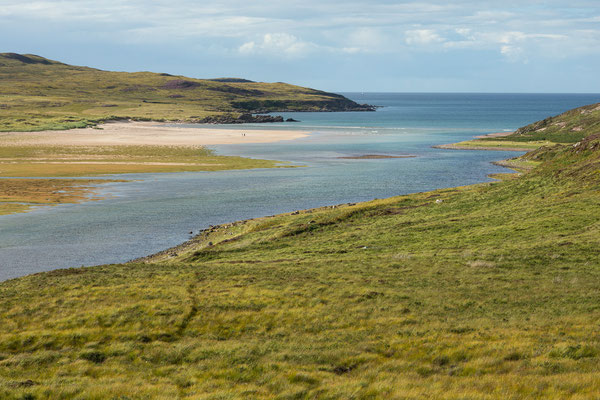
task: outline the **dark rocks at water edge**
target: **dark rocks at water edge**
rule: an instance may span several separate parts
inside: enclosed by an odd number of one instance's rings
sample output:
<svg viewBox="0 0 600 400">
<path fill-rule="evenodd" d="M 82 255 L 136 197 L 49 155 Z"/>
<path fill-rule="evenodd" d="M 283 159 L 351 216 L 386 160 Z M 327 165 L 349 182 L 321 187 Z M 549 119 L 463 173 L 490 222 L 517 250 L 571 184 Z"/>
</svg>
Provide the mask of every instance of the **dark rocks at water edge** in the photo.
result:
<svg viewBox="0 0 600 400">
<path fill-rule="evenodd" d="M 247 112 L 257 114 L 276 112 L 332 112 L 355 111 L 376 111 L 376 106 L 365 104 L 359 104 L 339 94 L 323 92 L 324 91 L 315 91 L 315 93 L 325 97 L 323 98 L 310 100 L 306 99 L 262 99 L 258 98 L 238 100 L 232 101 L 231 104 L 235 109 L 241 112 Z"/>
<path fill-rule="evenodd" d="M 196 120 L 192 121 L 196 123 L 221 124 L 231 124 L 254 123 L 267 123 L 284 122 L 284 118 L 281 116 L 261 115 L 243 114 L 239 116 L 229 115 L 215 115 Z M 293 122 L 292 120 L 287 122 Z"/>
</svg>

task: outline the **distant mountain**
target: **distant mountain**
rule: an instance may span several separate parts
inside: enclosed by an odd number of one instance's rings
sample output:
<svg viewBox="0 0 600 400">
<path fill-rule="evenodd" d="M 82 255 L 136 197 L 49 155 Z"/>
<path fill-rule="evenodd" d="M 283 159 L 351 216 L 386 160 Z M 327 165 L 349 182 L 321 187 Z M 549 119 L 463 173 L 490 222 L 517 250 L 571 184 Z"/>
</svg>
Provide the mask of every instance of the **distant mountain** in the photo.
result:
<svg viewBox="0 0 600 400">
<path fill-rule="evenodd" d="M 341 95 L 283 83 L 264 83 L 235 78 L 197 79 L 163 73 L 141 72 L 134 73 L 105 71 L 88 67 L 74 66 L 30 54 L 0 53 L 0 131 L 58 129 L 88 126 L 107 120 L 128 118 L 142 120 L 230 123 L 254 121 L 246 114 L 293 111 L 373 111 L 373 106 L 359 104 Z"/>
</svg>

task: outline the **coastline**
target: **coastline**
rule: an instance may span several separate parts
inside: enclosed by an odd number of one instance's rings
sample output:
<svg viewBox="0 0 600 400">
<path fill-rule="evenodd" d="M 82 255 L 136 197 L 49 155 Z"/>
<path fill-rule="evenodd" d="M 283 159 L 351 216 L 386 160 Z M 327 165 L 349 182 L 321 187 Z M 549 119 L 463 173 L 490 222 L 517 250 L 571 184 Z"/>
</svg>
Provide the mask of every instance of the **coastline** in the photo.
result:
<svg viewBox="0 0 600 400">
<path fill-rule="evenodd" d="M 252 224 L 256 224 L 276 217 L 300 215 L 316 213 L 321 211 L 337 209 L 346 209 L 353 206 L 364 207 L 369 203 L 378 202 L 389 202 L 398 197 L 415 195 L 419 194 L 428 198 L 434 198 L 439 196 L 439 192 L 466 189 L 491 182 L 481 182 L 468 185 L 437 189 L 421 192 L 409 193 L 405 195 L 393 196 L 381 199 L 376 199 L 352 203 L 343 203 L 313 208 L 301 209 L 295 211 L 240 220 L 210 226 L 201 230 L 189 239 L 181 243 L 149 255 L 133 259 L 123 263 L 124 264 L 167 262 L 171 259 L 179 258 L 183 255 L 205 249 L 209 249 L 218 244 L 237 241 L 238 236 L 228 237 L 224 236 L 231 230 Z M 517 177 L 532 170 L 533 166 L 521 163 L 514 159 L 506 159 L 492 162 L 490 163 L 514 171 L 503 174 Z M 497 177 L 489 175 L 491 179 L 502 180 Z M 397 158 L 410 158 L 414 156 L 403 156 Z M 356 157 L 337 157 L 341 158 L 358 158 Z M 213 242 L 216 236 L 218 241 Z"/>
<path fill-rule="evenodd" d="M 432 148 L 440 149 L 457 150 L 477 150 L 500 151 L 527 151 L 527 148 L 512 147 L 506 146 L 508 147 L 499 146 L 495 147 L 491 146 L 484 146 L 472 145 L 466 144 L 470 142 L 459 142 L 461 143 L 436 145 L 432 146 Z"/>
<path fill-rule="evenodd" d="M 476 136 L 471 140 L 464 141 L 455 143 L 443 144 L 431 146 L 433 148 L 455 150 L 477 150 L 500 151 L 530 151 L 545 145 L 551 145 L 555 143 L 547 141 L 535 141 L 523 142 L 503 140 L 492 140 L 495 138 L 506 137 L 511 135 L 515 132 L 497 132 Z M 480 140 L 482 139 L 489 139 L 487 140 Z"/>
<path fill-rule="evenodd" d="M 154 146 L 168 146 L 164 141 L 171 133 L 180 138 L 187 140 L 192 135 L 182 135 L 190 131 L 201 133 L 196 137 L 185 143 L 191 143 L 195 140 L 215 140 L 210 143 L 223 143 L 223 140 L 231 140 L 236 143 L 242 143 L 244 138 L 241 134 L 242 129 L 215 129 L 210 127 L 192 128 L 175 127 L 169 126 L 165 123 L 141 122 L 121 122 L 106 124 L 110 129 L 110 134 L 102 139 L 114 145 L 121 146 L 131 146 L 128 141 L 124 143 L 118 141 L 124 139 L 117 133 L 126 130 L 125 139 L 129 140 L 136 135 L 136 132 L 149 130 L 148 135 L 155 138 Z M 174 252 L 180 253 L 183 248 L 189 248 L 203 242 L 202 236 L 216 229 L 238 225 L 242 225 L 246 222 L 269 218 L 269 216 L 261 216 L 247 220 L 238 220 L 217 225 L 201 231 L 198 235 L 191 237 L 187 240 L 172 247 L 127 262 L 155 259 L 158 255 L 168 255 Z M 293 130 L 283 131 L 266 131 L 267 137 L 251 136 L 249 140 L 260 139 L 267 139 L 271 141 L 275 141 L 283 136 L 292 135 L 304 138 L 308 133 Z M 76 132 L 82 135 L 75 138 L 74 142 L 81 143 L 89 139 L 91 135 L 104 135 L 105 131 L 91 128 L 64 131 L 70 134 Z M 210 132 L 225 132 L 226 136 L 218 138 L 210 138 Z M 294 213 L 310 213 L 318 209 L 300 209 Z M 51 139 L 50 136 L 58 131 L 43 132 L 45 138 Z M 344 203 L 323 207 L 324 208 L 335 208 L 345 206 Z M 415 156 L 393 156 L 393 158 L 407 158 Z M 114 166 L 124 164 L 123 162 L 113 161 Z M 36 132 L 29 135 L 34 136 L 41 134 Z M 507 165 L 496 164 L 504 167 L 511 168 Z M 147 163 L 136 162 L 144 165 L 148 167 Z M 86 163 L 95 164 L 94 160 Z M 198 166 L 211 164 L 197 164 Z M 188 165 L 181 162 L 179 165 Z M 162 134 L 167 131 L 167 136 Z M 275 135 L 267 135 L 273 133 Z M 78 162 L 70 162 L 76 164 Z"/>
<path fill-rule="evenodd" d="M 222 129 L 215 129 L 213 125 L 203 124 L 196 127 L 181 127 L 167 126 L 172 124 L 160 122 L 145 122 L 129 121 L 127 122 L 109 122 L 94 128 L 83 128 L 67 130 L 28 132 L 4 132 L 0 134 L 4 146 L 37 146 L 127 146 L 136 145 L 159 146 L 199 146 L 229 144 L 256 143 L 270 143 L 285 140 L 293 140 L 309 136 L 309 131 L 291 130 L 247 130 L 242 128 Z"/>
<path fill-rule="evenodd" d="M 95 128 L 85 128 L 57 131 L 23 132 L 0 132 L 0 177 L 4 178 L 0 203 L 0 216 L 30 211 L 34 206 L 84 202 L 93 200 L 94 187 L 88 184 L 100 182 L 91 177 L 102 175 L 118 175 L 130 173 L 154 173 L 283 167 L 287 165 L 276 161 L 217 155 L 205 146 L 221 144 L 270 143 L 285 140 L 292 140 L 308 136 L 308 132 L 293 130 L 270 130 L 216 129 L 212 126 L 185 127 L 169 126 L 165 123 L 145 122 L 111 122 Z M 89 177 L 86 181 L 79 180 L 74 183 L 68 178 Z"/>
<path fill-rule="evenodd" d="M 212 241 L 214 235 L 220 231 L 226 231 L 232 228 L 266 220 L 277 216 L 307 214 L 324 210 L 357 205 L 363 205 L 369 201 L 355 203 L 345 203 L 315 208 L 296 210 L 296 211 L 275 215 L 265 216 L 230 222 L 212 226 L 201 231 L 189 239 L 177 245 L 146 256 L 135 258 L 124 264 L 139 263 L 165 262 L 172 258 L 180 257 L 184 253 L 203 248 L 209 248 L 214 245 Z M 520 162 L 515 159 L 505 159 L 491 162 L 493 164 L 508 169 L 512 169 L 515 173 L 507 173 L 511 175 L 519 176 L 533 169 L 533 166 Z M 433 148 L 443 149 L 470 150 L 523 151 L 527 151 L 527 149 L 521 148 L 507 148 L 464 146 L 457 144 L 443 144 L 431 146 Z M 409 158 L 414 156 L 381 156 L 365 155 L 354 157 L 338 157 L 339 159 L 386 158 Z M 476 136 L 475 139 L 491 138 L 507 136 L 515 132 L 499 132 Z M 425 195 L 430 193 L 433 197 L 441 189 L 436 189 L 422 193 Z M 235 241 L 236 237 L 224 239 L 221 243 L 225 243 Z M 481 184 L 482 183 L 469 185 L 449 188 L 450 189 L 457 189 Z M 382 199 L 382 201 L 389 200 L 394 197 Z M 489 176 L 494 179 L 498 179 L 498 177 Z"/>
</svg>

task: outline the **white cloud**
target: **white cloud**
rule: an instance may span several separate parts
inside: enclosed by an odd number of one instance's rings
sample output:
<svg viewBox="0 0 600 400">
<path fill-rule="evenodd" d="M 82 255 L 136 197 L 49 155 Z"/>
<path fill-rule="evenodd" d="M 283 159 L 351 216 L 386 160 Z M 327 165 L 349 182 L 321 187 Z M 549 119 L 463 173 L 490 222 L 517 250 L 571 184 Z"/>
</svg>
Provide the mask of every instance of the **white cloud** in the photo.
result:
<svg viewBox="0 0 600 400">
<path fill-rule="evenodd" d="M 405 33 L 406 37 L 405 42 L 410 45 L 426 45 L 443 42 L 445 39 L 436 33 L 436 31 L 429 29 L 420 29 L 416 30 L 410 30 Z"/>
<path fill-rule="evenodd" d="M 510 61 L 514 62 L 521 61 L 527 63 L 529 59 L 523 58 L 524 54 L 524 50 L 520 47 L 508 45 L 503 45 L 500 49 L 501 54 L 506 57 Z"/>
<path fill-rule="evenodd" d="M 303 41 L 293 35 L 285 33 L 266 33 L 259 42 L 252 41 L 242 44 L 238 49 L 240 53 L 245 55 L 254 54 L 259 54 L 282 55 L 289 57 L 299 57 L 305 55 L 309 52 L 317 47 L 317 46 L 311 43 Z"/>
<path fill-rule="evenodd" d="M 216 46 L 231 55 L 265 54 L 282 55 L 289 58 L 308 56 L 316 52 L 334 54 L 407 54 L 424 50 L 444 50 L 449 53 L 460 49 L 472 52 L 493 50 L 510 60 L 518 60 L 517 53 L 548 59 L 600 54 L 600 27 L 600 7 L 597 0 L 577 0 L 576 8 L 565 0 L 553 0 L 543 7 L 533 7 L 517 0 L 504 0 L 500 3 L 490 0 L 449 2 L 441 0 L 410 0 L 404 1 L 374 0 L 367 3 L 363 0 L 287 0 L 283 2 L 228 0 L 201 2 L 194 0 L 34 0 L 0 0 L 0 32 L 12 38 L 20 36 L 15 27 L 40 27 L 38 31 L 46 30 L 57 40 L 97 40 L 116 45 L 129 44 L 140 45 L 173 44 L 182 48 Z"/>
</svg>

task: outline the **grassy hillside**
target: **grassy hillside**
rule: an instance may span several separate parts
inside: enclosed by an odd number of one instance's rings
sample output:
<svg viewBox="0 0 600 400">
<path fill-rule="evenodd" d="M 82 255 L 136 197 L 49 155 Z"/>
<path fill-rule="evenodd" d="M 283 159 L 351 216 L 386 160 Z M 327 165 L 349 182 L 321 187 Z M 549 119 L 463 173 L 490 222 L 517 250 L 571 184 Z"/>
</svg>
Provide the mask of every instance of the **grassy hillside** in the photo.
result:
<svg viewBox="0 0 600 400">
<path fill-rule="evenodd" d="M 559 115 L 547 118 L 517 129 L 514 133 L 504 136 L 498 136 L 494 134 L 476 139 L 457 143 L 440 145 L 434 147 L 450 149 L 472 149 L 528 151 L 543 146 L 549 146 L 559 143 L 575 143 L 590 135 L 600 133 L 600 102 L 570 110 Z"/>
<path fill-rule="evenodd" d="M 11 53 L 0 53 L 0 131 L 22 131 L 84 127 L 109 119 L 126 118 L 145 120 L 217 121 L 234 119 L 245 113 L 280 111 L 329 111 L 372 110 L 370 106 L 362 106 L 340 95 L 320 91 L 282 83 L 267 83 L 253 82 L 241 79 L 194 79 L 181 76 L 147 72 L 130 73 L 104 71 L 86 67 L 72 66 L 33 55 L 23 55 Z"/>
<path fill-rule="evenodd" d="M 536 150 L 525 157 L 522 164 L 538 166 L 521 176 L 503 175 L 503 181 L 294 213 L 210 228 L 189 244 L 134 263 L 54 271 L 0 283 L 0 397 L 8 399 L 397 399 L 587 399 L 600 397 L 600 164 L 600 135 L 591 135 L 577 144 Z"/>
<path fill-rule="evenodd" d="M 574 143 L 592 134 L 600 133 L 600 103 L 597 103 L 570 110 L 559 115 L 542 120 L 518 129 L 514 134 L 504 137 L 495 139 L 496 140 L 505 141 L 526 142 L 533 141 L 550 141 L 556 143 Z M 486 140 L 494 140 L 494 139 L 483 139 Z"/>
</svg>

